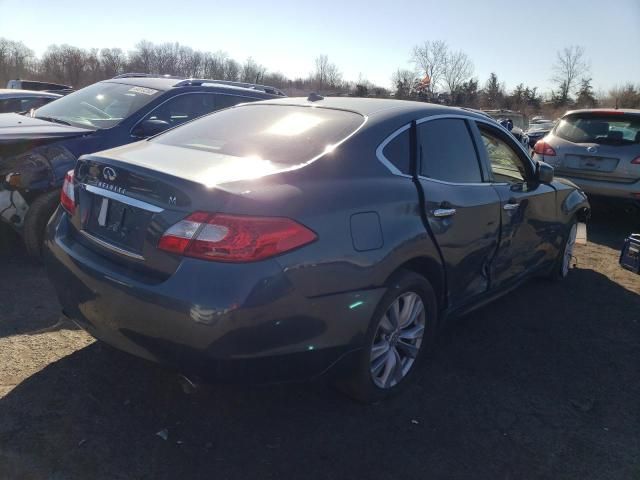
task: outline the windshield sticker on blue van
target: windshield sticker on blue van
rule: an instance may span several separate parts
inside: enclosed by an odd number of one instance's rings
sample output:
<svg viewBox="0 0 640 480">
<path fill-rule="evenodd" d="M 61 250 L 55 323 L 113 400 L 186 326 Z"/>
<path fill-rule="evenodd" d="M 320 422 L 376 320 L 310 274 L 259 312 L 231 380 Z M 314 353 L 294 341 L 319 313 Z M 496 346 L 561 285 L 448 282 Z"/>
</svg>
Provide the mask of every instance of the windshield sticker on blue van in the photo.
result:
<svg viewBox="0 0 640 480">
<path fill-rule="evenodd" d="M 130 92 L 138 93 L 146 95 L 153 95 L 159 91 L 154 89 L 142 87 L 135 86 L 137 87 L 133 87 L 128 90 Z"/>
</svg>

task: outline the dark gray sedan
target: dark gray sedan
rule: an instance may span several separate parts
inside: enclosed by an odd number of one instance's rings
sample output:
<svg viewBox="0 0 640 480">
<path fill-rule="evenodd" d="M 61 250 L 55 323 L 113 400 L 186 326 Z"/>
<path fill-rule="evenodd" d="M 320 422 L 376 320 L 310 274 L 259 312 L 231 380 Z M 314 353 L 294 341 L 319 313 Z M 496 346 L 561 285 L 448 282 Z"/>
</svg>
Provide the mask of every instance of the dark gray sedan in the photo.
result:
<svg viewBox="0 0 640 480">
<path fill-rule="evenodd" d="M 66 177 L 60 207 L 49 222 L 46 261 L 65 313 L 94 336 L 128 352 L 173 366 L 188 374 L 233 381 L 277 381 L 306 378 L 329 372 L 344 391 L 364 401 L 378 399 L 399 390 L 429 351 L 437 331 L 448 318 L 468 312 L 536 275 L 563 277 L 568 273 L 578 223 L 586 220 L 590 209 L 585 195 L 570 182 L 553 180 L 553 168 L 533 161 L 511 135 L 493 121 L 473 112 L 421 103 L 374 99 L 313 98 L 285 99 L 237 106 L 202 118 L 145 141 L 83 157 Z"/>
</svg>

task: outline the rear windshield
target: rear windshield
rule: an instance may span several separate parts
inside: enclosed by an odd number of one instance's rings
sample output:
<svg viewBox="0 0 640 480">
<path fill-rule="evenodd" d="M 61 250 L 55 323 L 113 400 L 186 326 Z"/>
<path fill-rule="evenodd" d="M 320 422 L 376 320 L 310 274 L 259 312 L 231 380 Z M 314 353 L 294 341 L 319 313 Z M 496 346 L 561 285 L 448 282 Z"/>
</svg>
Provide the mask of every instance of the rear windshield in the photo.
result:
<svg viewBox="0 0 640 480">
<path fill-rule="evenodd" d="M 230 156 L 246 161 L 248 165 L 254 164 L 257 159 L 283 165 L 293 165 L 305 163 L 324 153 L 331 151 L 334 147 L 357 129 L 364 121 L 364 117 L 352 112 L 330 109 L 281 105 L 255 104 L 240 106 L 220 111 L 196 120 L 159 136 L 150 141 L 170 145 L 211 152 L 222 156 L 212 156 L 212 160 Z"/>
<path fill-rule="evenodd" d="M 636 143 L 640 143 L 640 116 L 635 116 L 619 114 L 607 115 L 592 115 L 572 115 L 561 120 L 555 130 L 554 134 L 566 140 L 576 143 L 594 143 L 612 145 L 627 145 Z"/>
</svg>

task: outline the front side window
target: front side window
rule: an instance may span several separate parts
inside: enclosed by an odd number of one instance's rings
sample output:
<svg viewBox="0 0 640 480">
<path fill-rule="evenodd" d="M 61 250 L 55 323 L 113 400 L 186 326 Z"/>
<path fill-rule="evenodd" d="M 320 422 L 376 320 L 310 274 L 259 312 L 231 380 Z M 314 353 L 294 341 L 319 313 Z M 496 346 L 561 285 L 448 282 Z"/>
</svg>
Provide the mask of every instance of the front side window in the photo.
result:
<svg viewBox="0 0 640 480">
<path fill-rule="evenodd" d="M 514 149 L 497 136 L 485 131 L 481 131 L 482 140 L 486 149 L 494 179 L 498 182 L 517 183 L 522 183 L 526 177 L 526 169 L 522 161 Z"/>
<path fill-rule="evenodd" d="M 477 183 L 483 181 L 477 156 L 472 139 L 465 121 L 461 119 L 440 119 L 426 122 L 418 126 L 418 136 L 420 160 L 420 174 L 425 177 L 455 183 Z"/>
<path fill-rule="evenodd" d="M 171 130 L 149 141 L 213 153 L 208 159 L 214 167 L 216 162 L 225 163 L 231 156 L 235 160 L 234 168 L 248 168 L 258 173 L 263 169 L 271 171 L 275 168 L 280 168 L 307 162 L 324 153 L 332 153 L 338 144 L 363 124 L 365 117 L 356 113 L 334 109 L 281 105 L 257 104 L 249 104 L 216 112 L 198 119 L 177 129 Z M 182 161 L 188 161 L 187 155 Z"/>
<path fill-rule="evenodd" d="M 63 122 L 76 126 L 93 129 L 104 129 L 113 127 L 162 94 L 163 92 L 155 89 L 113 82 L 98 82 L 54 101 L 35 110 L 34 117 Z"/>
</svg>

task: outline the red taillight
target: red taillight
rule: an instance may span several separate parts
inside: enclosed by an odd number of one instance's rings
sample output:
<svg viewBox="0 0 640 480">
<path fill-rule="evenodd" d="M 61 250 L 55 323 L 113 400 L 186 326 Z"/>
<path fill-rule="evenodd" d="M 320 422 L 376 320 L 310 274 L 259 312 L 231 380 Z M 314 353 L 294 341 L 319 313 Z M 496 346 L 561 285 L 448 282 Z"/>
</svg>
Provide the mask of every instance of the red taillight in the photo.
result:
<svg viewBox="0 0 640 480">
<path fill-rule="evenodd" d="M 637 157 L 631 161 L 631 164 L 638 165 L 640 165 L 640 156 Z"/>
<path fill-rule="evenodd" d="M 536 154 L 548 156 L 556 156 L 556 153 L 554 149 L 547 143 L 543 140 L 540 140 L 535 143 L 534 147 L 534 151 Z"/>
<path fill-rule="evenodd" d="M 63 207 L 72 215 L 75 211 L 75 202 L 74 179 L 74 170 L 71 170 L 66 173 L 63 185 L 61 192 L 60 201 Z"/>
<path fill-rule="evenodd" d="M 244 262 L 260 260 L 286 252 L 312 242 L 317 238 L 316 234 L 307 228 L 288 218 L 241 216 L 196 212 L 168 229 L 159 241 L 158 249 L 187 256 L 216 261 L 233 262 Z"/>
</svg>

